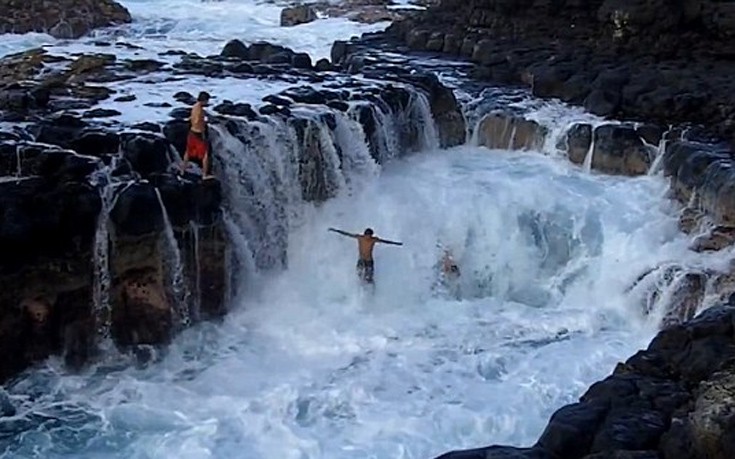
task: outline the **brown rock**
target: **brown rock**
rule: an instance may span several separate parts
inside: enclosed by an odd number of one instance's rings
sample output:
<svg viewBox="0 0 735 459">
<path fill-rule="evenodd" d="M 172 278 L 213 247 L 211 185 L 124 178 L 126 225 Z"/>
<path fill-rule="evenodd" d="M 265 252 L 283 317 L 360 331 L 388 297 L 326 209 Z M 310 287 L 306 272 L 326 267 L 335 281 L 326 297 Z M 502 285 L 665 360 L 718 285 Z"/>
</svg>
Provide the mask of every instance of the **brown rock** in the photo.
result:
<svg viewBox="0 0 735 459">
<path fill-rule="evenodd" d="M 431 35 L 431 32 L 424 30 L 416 29 L 418 30 L 413 30 L 408 33 L 406 40 L 407 45 L 414 50 L 426 50 L 426 45 L 428 40 Z"/>
<path fill-rule="evenodd" d="M 173 311 L 171 303 L 167 297 L 161 273 L 152 269 L 131 270 L 124 274 L 119 286 L 112 312 L 113 335 L 119 345 L 159 344 L 168 342 L 171 336 Z"/>
<path fill-rule="evenodd" d="M 681 231 L 687 234 L 691 234 L 699 228 L 703 219 L 706 215 L 701 210 L 695 207 L 685 207 L 682 211 L 679 217 L 679 227 Z"/>
<path fill-rule="evenodd" d="M 687 273 L 672 285 L 673 290 L 669 296 L 670 300 L 668 305 L 664 305 L 666 308 L 665 314 L 662 320 L 661 327 L 664 328 L 680 324 L 693 318 L 699 308 L 702 304 L 704 297 L 707 280 L 707 276 L 702 273 Z"/>
<path fill-rule="evenodd" d="M 484 117 L 477 128 L 478 130 L 477 136 L 479 145 L 495 149 L 524 150 L 537 149 L 541 147 L 545 138 L 546 130 L 534 121 L 527 120 L 513 115 L 501 114 L 492 114 Z"/>
<path fill-rule="evenodd" d="M 592 169 L 611 174 L 629 175 L 631 176 L 647 174 L 651 164 L 651 154 L 634 128 L 629 126 L 608 124 L 597 127 L 594 131 L 594 140 L 593 155 L 591 165 Z"/>
<path fill-rule="evenodd" d="M 698 252 L 719 251 L 731 245 L 735 242 L 735 228 L 727 226 L 718 226 L 713 228 L 707 233 L 696 238 L 693 243 L 691 249 Z"/>
<path fill-rule="evenodd" d="M 591 146 L 592 138 L 592 128 L 589 124 L 583 123 L 576 123 L 568 130 L 565 136 L 566 141 L 564 146 L 566 149 L 567 155 L 570 161 L 576 164 L 583 164 Z"/>
<path fill-rule="evenodd" d="M 735 432 L 732 427 L 735 423 L 735 374 L 731 371 L 724 371 L 714 375 L 711 379 L 705 382 L 700 386 L 693 411 L 689 416 L 690 426 L 696 446 L 698 457 L 704 457 L 714 459 L 730 459 L 735 457 Z"/>
<path fill-rule="evenodd" d="M 280 26 L 293 26 L 311 22 L 317 19 L 316 11 L 309 5 L 298 5 L 285 8 L 281 11 L 280 22 Z"/>
</svg>

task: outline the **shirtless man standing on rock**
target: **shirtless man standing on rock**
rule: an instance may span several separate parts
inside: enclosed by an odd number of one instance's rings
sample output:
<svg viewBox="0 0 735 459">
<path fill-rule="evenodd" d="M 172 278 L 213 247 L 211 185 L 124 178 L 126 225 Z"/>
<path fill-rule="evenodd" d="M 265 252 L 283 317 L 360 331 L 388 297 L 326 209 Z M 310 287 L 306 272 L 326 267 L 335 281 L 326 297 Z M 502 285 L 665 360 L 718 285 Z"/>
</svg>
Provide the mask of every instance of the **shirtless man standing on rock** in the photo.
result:
<svg viewBox="0 0 735 459">
<path fill-rule="evenodd" d="M 203 179 L 209 179 L 213 178 L 210 168 L 210 155 L 207 137 L 207 129 L 204 108 L 209 103 L 210 95 L 206 92 L 201 92 L 198 97 L 196 102 L 191 111 L 190 121 L 191 125 L 187 138 L 186 150 L 181 168 L 182 173 L 187 169 L 189 161 L 196 162 L 202 167 L 203 173 Z"/>
<path fill-rule="evenodd" d="M 357 239 L 358 243 L 359 256 L 357 264 L 358 275 L 363 282 L 370 284 L 374 284 L 374 270 L 373 249 L 376 243 L 382 243 L 401 246 L 402 242 L 397 242 L 381 239 L 373 235 L 374 233 L 371 228 L 367 228 L 362 235 L 350 233 L 334 228 L 329 228 L 329 231 L 335 232 L 339 234 Z"/>
</svg>

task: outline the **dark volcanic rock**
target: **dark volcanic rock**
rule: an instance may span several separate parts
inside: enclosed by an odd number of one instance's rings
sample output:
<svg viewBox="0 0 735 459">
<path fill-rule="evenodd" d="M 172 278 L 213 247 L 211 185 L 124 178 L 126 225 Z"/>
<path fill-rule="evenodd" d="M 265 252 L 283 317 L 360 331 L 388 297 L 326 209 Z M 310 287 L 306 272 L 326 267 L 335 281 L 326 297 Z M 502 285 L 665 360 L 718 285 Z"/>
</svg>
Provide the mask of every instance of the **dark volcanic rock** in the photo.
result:
<svg viewBox="0 0 735 459">
<path fill-rule="evenodd" d="M 0 206 L 3 218 L 0 227 L 0 247 L 4 253 L 0 269 L 15 269 L 28 263 L 40 256 L 64 255 L 74 251 L 81 245 L 91 243 L 98 213 L 101 208 L 100 198 L 96 191 L 82 183 L 63 183 L 55 186 L 42 177 L 37 177 L 18 181 L 1 182 Z"/>
<path fill-rule="evenodd" d="M 122 190 L 110 213 L 110 217 L 120 235 L 137 236 L 159 233 L 164 229 L 164 220 L 161 205 L 155 188 L 152 184 L 136 183 Z M 141 218 L 142 214 L 146 218 Z"/>
<path fill-rule="evenodd" d="M 84 129 L 79 135 L 70 141 L 70 147 L 78 153 L 82 155 L 99 156 L 106 154 L 118 153 L 120 143 L 119 136 L 115 133 L 99 129 Z"/>
<path fill-rule="evenodd" d="M 300 69 L 312 69 L 312 61 L 310 56 L 306 53 L 296 53 L 292 56 L 290 64 L 294 67 Z"/>
<path fill-rule="evenodd" d="M 43 120 L 31 129 L 34 134 L 36 141 L 61 146 L 65 148 L 71 148 L 73 139 L 78 138 L 82 131 L 89 126 L 87 122 L 73 115 L 64 113 L 50 117 Z"/>
<path fill-rule="evenodd" d="M 326 59 L 322 58 L 323 59 L 319 59 L 315 65 L 315 70 L 322 72 L 333 71 L 334 67 L 330 61 Z"/>
<path fill-rule="evenodd" d="M 494 114 L 483 118 L 478 127 L 478 143 L 489 148 L 519 150 L 538 149 L 542 146 L 546 132 L 538 123 L 510 115 Z"/>
<path fill-rule="evenodd" d="M 179 153 L 182 158 L 186 148 L 186 141 L 189 130 L 189 122 L 183 119 L 176 119 L 167 122 L 163 128 L 163 133 L 166 138 L 175 148 Z"/>
<path fill-rule="evenodd" d="M 121 135 L 121 144 L 123 156 L 131 165 L 133 169 L 144 177 L 154 173 L 161 173 L 166 171 L 170 163 L 169 148 L 169 144 L 163 136 L 153 134 L 131 133 L 126 133 Z"/>
<path fill-rule="evenodd" d="M 51 3 L 38 0 L 27 0 L 23 1 L 3 0 L 0 4 L 0 34 L 11 33 L 44 32 L 58 38 L 78 38 L 97 28 L 131 22 L 131 16 L 126 9 L 114 1 L 110 0 L 61 0 Z"/>
<path fill-rule="evenodd" d="M 642 175 L 647 173 L 652 161 L 651 154 L 634 128 L 629 126 L 606 124 L 594 129 L 594 144 L 592 160 L 592 168 L 606 173 L 630 175 Z"/>
<path fill-rule="evenodd" d="M 457 451 L 444 454 L 435 459 L 553 459 L 550 455 L 542 450 L 533 448 L 517 448 L 501 446 L 491 446 L 491 447 L 475 449 L 476 450 Z"/>
<path fill-rule="evenodd" d="M 223 103 L 218 105 L 213 108 L 213 110 L 224 115 L 240 116 L 245 117 L 249 119 L 256 119 L 258 116 L 250 104 L 244 103 L 234 103 L 230 101 L 224 101 Z"/>
<path fill-rule="evenodd" d="M 469 58 L 479 66 L 472 74 L 495 83 L 527 86 L 539 97 L 557 98 L 573 104 L 583 105 L 597 115 L 653 121 L 663 125 L 688 122 L 711 126 L 712 132 L 735 144 L 735 86 L 729 77 L 735 44 L 731 39 L 735 30 L 735 8 L 728 2 L 713 0 L 669 1 L 665 0 L 519 1 L 441 0 L 424 12 L 418 12 L 388 28 L 387 36 L 401 41 L 408 49 L 448 53 Z M 334 44 L 332 62 L 343 63 L 349 45 L 343 42 Z"/>
<path fill-rule="evenodd" d="M 101 118 L 112 117 L 121 115 L 121 112 L 111 109 L 98 108 L 84 112 L 83 118 Z"/>
<path fill-rule="evenodd" d="M 225 57 L 234 58 L 245 60 L 250 59 L 250 49 L 243 43 L 239 40 L 234 39 L 228 42 L 222 50 L 221 55 Z"/>
<path fill-rule="evenodd" d="M 174 99 L 177 101 L 187 105 L 193 105 L 196 103 L 196 99 L 193 95 L 189 93 L 184 91 L 179 91 L 181 92 L 177 92 L 174 96 Z"/>
</svg>

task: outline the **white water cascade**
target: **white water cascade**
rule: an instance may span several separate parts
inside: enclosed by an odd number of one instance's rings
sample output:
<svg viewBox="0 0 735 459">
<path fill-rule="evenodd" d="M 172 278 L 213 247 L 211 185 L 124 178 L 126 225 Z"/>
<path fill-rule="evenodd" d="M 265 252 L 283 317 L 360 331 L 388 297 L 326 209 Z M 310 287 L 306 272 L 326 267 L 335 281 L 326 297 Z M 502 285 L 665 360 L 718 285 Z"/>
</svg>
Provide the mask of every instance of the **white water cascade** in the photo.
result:
<svg viewBox="0 0 735 459">
<path fill-rule="evenodd" d="M 177 336 L 164 358 L 144 367 L 95 367 L 81 375 L 65 374 L 54 360 L 7 386 L 10 399 L 20 409 L 10 428 L 14 435 L 0 438 L 0 456 L 90 457 L 427 458 L 451 449 L 494 443 L 524 445 L 535 441 L 553 410 L 576 399 L 588 384 L 608 373 L 618 361 L 645 344 L 656 330 L 656 320 L 639 305 L 641 292 L 629 290 L 638 275 L 673 258 L 691 264 L 710 262 L 688 250 L 689 239 L 677 230 L 677 207 L 665 199 L 666 183 L 658 176 L 631 178 L 592 175 L 564 161 L 532 152 L 493 151 L 468 145 L 445 151 L 431 149 L 378 166 L 355 115 L 298 112 L 299 123 L 231 121 L 214 129 L 213 140 L 227 204 L 225 223 L 238 264 L 232 283 L 258 283 L 257 288 L 234 288 L 232 311 L 221 324 L 201 323 Z M 372 226 L 380 237 L 403 241 L 403 247 L 376 246 L 376 289 L 373 295 L 361 290 L 355 276 L 356 242 L 325 231 L 332 225 L 355 233 Z M 450 250 L 462 273 L 457 281 L 447 280 L 439 271 L 443 249 Z M 308 199 L 332 195 L 325 203 Z"/>
<path fill-rule="evenodd" d="M 154 188 L 157 197 L 161 212 L 163 221 L 163 243 L 166 263 L 165 264 L 167 274 L 172 288 L 172 292 L 178 324 L 180 327 L 188 327 L 191 323 L 190 304 L 189 304 L 191 293 L 189 288 L 184 278 L 184 266 L 179 246 L 164 203 L 158 188 Z"/>
</svg>

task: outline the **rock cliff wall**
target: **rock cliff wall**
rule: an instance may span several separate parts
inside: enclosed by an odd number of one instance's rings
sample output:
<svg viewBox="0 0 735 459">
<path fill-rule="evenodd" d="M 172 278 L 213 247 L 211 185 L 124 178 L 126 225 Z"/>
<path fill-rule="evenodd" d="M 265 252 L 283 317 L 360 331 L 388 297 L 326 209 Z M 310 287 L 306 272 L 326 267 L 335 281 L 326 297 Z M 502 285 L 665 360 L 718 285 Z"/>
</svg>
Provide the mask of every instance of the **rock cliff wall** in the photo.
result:
<svg viewBox="0 0 735 459">
<path fill-rule="evenodd" d="M 421 148 L 456 145 L 464 141 L 464 120 L 454 94 L 432 74 L 385 73 L 380 81 L 360 79 L 338 72 L 327 62 L 313 66 L 308 55 L 265 43 L 244 44 L 233 40 L 218 57 L 182 56 L 168 69 L 163 62 L 119 60 L 112 55 L 54 56 L 36 50 L 0 60 L 0 280 L 5 286 L 0 297 L 0 377 L 1 381 L 49 355 L 62 355 L 69 366 L 77 369 L 93 358 L 100 347 L 110 342 L 127 351 L 168 342 L 176 332 L 198 320 L 220 317 L 231 305 L 227 302 L 247 273 L 248 259 L 258 271 L 287 267 L 290 217 L 301 204 L 318 204 L 344 190 L 362 160 L 377 165 Z M 195 174 L 178 175 L 175 167 L 183 153 L 193 95 L 183 92 L 154 104 L 172 107 L 168 118 L 130 125 L 113 118 L 121 113 L 98 105 L 114 97 L 119 104 L 136 99 L 116 95 L 109 83 L 143 76 L 148 82 L 166 79 L 173 73 L 213 77 L 285 79 L 295 84 L 279 93 L 266 95 L 258 104 L 222 100 L 209 109 L 216 180 L 201 181 Z M 242 241 L 250 247 L 250 254 L 236 252 Z M 319 90 L 307 85 L 310 81 L 322 83 Z M 52 62 L 56 72 L 42 72 Z"/>
<path fill-rule="evenodd" d="M 388 31 L 412 49 L 464 57 L 478 64 L 474 75 L 488 82 L 529 87 L 536 96 L 558 98 L 566 102 L 583 106 L 595 114 L 621 119 L 663 123 L 699 123 L 732 143 L 735 139 L 735 98 L 730 75 L 732 68 L 731 60 L 735 52 L 735 5 L 731 2 L 707 0 L 563 1 L 509 1 L 475 0 L 468 2 L 443 0 L 439 5 L 393 25 Z"/>
</svg>

